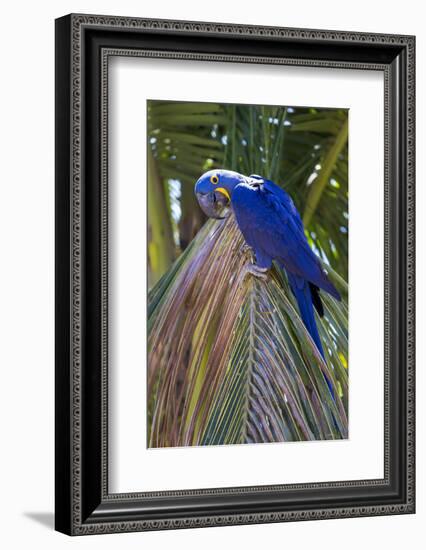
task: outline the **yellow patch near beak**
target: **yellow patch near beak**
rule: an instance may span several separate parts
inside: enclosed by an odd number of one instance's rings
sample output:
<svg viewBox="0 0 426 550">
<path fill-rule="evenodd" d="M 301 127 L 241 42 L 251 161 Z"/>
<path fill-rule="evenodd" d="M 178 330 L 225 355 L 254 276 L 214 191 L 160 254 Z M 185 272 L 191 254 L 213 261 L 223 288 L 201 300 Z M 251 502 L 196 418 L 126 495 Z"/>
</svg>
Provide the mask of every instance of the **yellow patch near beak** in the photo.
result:
<svg viewBox="0 0 426 550">
<path fill-rule="evenodd" d="M 230 196 L 228 192 L 225 188 L 221 187 L 218 188 L 214 190 L 220 192 L 227 197 L 228 201 L 231 201 Z"/>
</svg>

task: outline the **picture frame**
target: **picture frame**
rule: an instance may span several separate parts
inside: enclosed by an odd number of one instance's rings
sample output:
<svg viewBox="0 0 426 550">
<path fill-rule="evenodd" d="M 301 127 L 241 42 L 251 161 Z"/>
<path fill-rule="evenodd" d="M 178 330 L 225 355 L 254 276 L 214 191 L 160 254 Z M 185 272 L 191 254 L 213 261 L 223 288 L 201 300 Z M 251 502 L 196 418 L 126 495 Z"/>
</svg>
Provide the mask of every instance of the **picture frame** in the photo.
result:
<svg viewBox="0 0 426 550">
<path fill-rule="evenodd" d="M 415 77 L 415 40 L 413 36 L 145 19 L 111 16 L 71 14 L 56 20 L 56 168 L 56 355 L 55 378 L 55 529 L 69 535 L 79 535 L 181 528 L 415 513 L 414 325 Z M 165 491 L 110 493 L 108 487 L 108 115 L 108 62 L 111 56 L 133 56 L 137 52 L 144 58 L 188 59 L 212 63 L 220 61 L 253 64 L 269 64 L 379 71 L 384 74 L 384 187 L 385 234 L 384 396 L 384 478 L 324 482 Z"/>
</svg>

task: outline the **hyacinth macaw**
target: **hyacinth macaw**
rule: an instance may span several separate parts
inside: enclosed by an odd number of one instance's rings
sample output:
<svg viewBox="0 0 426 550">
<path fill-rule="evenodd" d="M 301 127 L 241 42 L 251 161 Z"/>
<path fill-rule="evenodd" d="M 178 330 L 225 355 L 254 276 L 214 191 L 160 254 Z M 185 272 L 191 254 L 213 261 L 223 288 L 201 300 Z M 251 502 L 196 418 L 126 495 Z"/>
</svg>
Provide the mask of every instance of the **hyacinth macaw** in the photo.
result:
<svg viewBox="0 0 426 550">
<path fill-rule="evenodd" d="M 245 176 L 236 172 L 225 170 L 211 170 L 202 175 L 195 184 L 195 193 L 200 206 L 207 216 L 220 219 L 224 207 L 230 204 L 234 212 L 238 226 L 247 244 L 254 252 L 256 263 L 247 267 L 248 271 L 258 277 L 266 278 L 266 273 L 271 267 L 273 259 L 284 269 L 287 275 L 290 287 L 296 299 L 303 322 L 321 354 L 325 358 L 314 315 L 314 306 L 320 316 L 323 316 L 323 307 L 319 293 L 320 289 L 326 291 L 339 301 L 341 296 L 328 278 L 317 256 L 310 247 L 304 232 L 303 222 L 290 196 L 281 188 L 271 181 L 256 175 Z"/>
</svg>

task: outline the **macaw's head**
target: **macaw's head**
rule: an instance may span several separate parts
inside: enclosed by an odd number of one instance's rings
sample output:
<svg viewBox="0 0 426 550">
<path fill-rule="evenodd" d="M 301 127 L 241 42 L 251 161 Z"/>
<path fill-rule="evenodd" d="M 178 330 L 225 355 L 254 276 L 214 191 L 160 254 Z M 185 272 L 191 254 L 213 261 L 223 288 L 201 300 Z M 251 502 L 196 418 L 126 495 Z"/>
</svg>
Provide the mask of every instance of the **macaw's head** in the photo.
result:
<svg viewBox="0 0 426 550">
<path fill-rule="evenodd" d="M 230 204 L 235 186 L 245 180 L 245 176 L 233 171 L 225 170 L 210 170 L 201 176 L 195 184 L 195 193 L 198 201 L 201 208 L 208 217 L 223 219 L 226 208 Z"/>
</svg>

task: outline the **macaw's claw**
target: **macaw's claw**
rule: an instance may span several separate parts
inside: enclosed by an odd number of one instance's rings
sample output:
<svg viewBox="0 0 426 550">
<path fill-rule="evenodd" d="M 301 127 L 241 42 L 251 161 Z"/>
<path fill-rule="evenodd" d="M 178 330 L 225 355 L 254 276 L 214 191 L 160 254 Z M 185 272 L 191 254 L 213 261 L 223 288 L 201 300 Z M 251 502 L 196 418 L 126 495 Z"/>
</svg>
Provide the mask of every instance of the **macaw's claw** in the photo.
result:
<svg viewBox="0 0 426 550">
<path fill-rule="evenodd" d="M 247 260 L 247 262 L 253 262 L 254 260 L 254 253 L 252 247 L 245 243 L 240 247 L 239 251 L 239 255 L 240 253 L 241 257 Z"/>
<path fill-rule="evenodd" d="M 250 262 L 250 263 L 245 264 L 245 265 L 242 270 L 241 275 L 241 280 L 244 280 L 246 276 L 250 274 L 265 281 L 268 279 L 268 274 L 267 276 L 268 268 L 266 268 L 260 267 Z"/>
<path fill-rule="evenodd" d="M 253 254 L 253 250 L 251 246 L 250 246 L 246 243 L 244 243 L 241 248 L 241 252 L 244 254 L 249 253 Z"/>
</svg>

